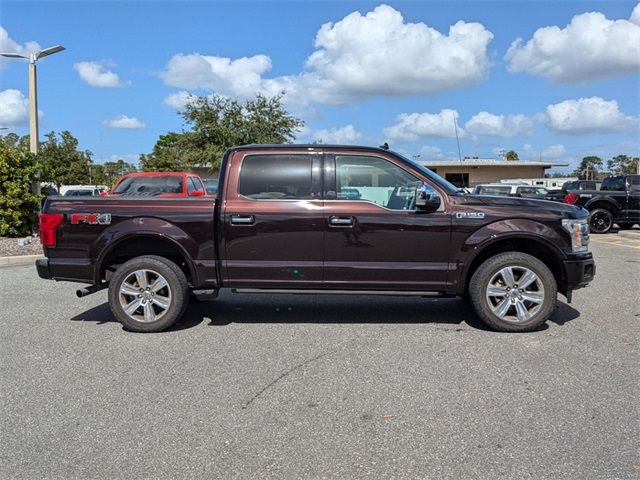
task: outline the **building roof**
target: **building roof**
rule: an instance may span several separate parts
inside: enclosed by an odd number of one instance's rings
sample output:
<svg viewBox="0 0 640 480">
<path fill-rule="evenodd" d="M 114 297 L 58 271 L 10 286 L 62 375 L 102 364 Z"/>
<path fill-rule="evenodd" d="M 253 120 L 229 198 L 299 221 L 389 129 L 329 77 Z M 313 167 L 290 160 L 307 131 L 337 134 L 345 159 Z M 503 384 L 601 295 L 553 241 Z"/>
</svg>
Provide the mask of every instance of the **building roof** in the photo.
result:
<svg viewBox="0 0 640 480">
<path fill-rule="evenodd" d="M 485 159 L 466 159 L 462 161 L 450 160 L 438 160 L 420 161 L 421 164 L 429 168 L 444 167 L 521 167 L 529 167 L 536 166 L 545 168 L 549 168 L 557 166 L 569 166 L 569 163 L 520 160 L 509 161 L 505 160 Z"/>
</svg>

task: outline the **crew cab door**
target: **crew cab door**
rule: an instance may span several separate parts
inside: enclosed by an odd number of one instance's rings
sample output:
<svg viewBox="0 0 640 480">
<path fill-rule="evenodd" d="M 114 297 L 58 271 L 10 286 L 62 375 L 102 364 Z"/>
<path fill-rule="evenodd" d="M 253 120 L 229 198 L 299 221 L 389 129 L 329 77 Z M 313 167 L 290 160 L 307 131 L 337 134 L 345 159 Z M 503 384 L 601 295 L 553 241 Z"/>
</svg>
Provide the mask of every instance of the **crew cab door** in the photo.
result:
<svg viewBox="0 0 640 480">
<path fill-rule="evenodd" d="M 635 223 L 640 222 L 640 175 L 631 175 L 627 177 L 626 187 L 627 191 L 627 202 L 626 221 Z"/>
<path fill-rule="evenodd" d="M 444 194 L 434 189 L 441 197 L 442 209 L 434 213 L 419 212 L 414 208 L 415 188 L 425 179 L 392 157 L 375 156 L 371 154 L 337 153 L 325 155 L 325 186 L 324 289 L 388 290 L 408 290 L 427 291 L 443 289 L 447 281 L 451 226 L 451 215 L 446 211 Z"/>
<path fill-rule="evenodd" d="M 322 264 L 323 220 L 320 177 L 321 169 L 319 153 L 303 153 L 278 149 L 253 152 L 241 150 L 234 152 L 228 163 L 221 209 L 222 230 L 221 247 L 225 285 L 237 288 L 322 288 Z"/>
</svg>

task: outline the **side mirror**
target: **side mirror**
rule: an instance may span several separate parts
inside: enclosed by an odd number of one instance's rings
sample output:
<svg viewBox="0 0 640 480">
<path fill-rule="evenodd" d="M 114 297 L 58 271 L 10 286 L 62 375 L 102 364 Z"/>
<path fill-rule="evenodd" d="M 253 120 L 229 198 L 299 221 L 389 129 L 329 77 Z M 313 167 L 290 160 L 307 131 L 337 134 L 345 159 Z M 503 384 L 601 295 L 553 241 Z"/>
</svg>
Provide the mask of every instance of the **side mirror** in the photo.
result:
<svg viewBox="0 0 640 480">
<path fill-rule="evenodd" d="M 441 200 L 434 188 L 427 184 L 423 183 L 416 188 L 415 203 L 416 210 L 423 212 L 430 213 L 437 211 L 441 204 Z"/>
<path fill-rule="evenodd" d="M 200 197 L 201 197 L 205 196 L 205 192 L 206 191 L 198 189 L 200 190 L 195 190 L 190 193 L 189 196 Z"/>
</svg>

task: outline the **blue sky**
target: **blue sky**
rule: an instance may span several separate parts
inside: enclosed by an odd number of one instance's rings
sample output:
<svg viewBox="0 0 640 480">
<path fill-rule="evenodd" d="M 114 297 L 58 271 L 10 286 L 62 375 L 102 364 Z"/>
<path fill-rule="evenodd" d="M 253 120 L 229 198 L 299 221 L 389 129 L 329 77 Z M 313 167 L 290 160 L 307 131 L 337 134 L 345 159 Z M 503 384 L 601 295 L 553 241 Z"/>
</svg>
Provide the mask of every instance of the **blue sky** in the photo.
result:
<svg viewBox="0 0 640 480">
<path fill-rule="evenodd" d="M 67 50 L 39 61 L 39 108 L 42 112 L 41 137 L 48 131 L 70 130 L 99 162 L 118 157 L 134 162 L 140 153 L 150 152 L 159 134 L 184 127 L 177 111 L 187 92 L 199 95 L 216 93 L 242 99 L 259 92 L 269 95 L 285 87 L 287 108 L 307 122 L 298 139 L 378 145 L 387 140 L 394 149 L 425 159 L 458 158 L 453 122 L 459 129 L 462 155 L 496 158 L 501 149 L 516 149 L 521 158 L 571 162 L 572 167 L 583 155 L 596 154 L 606 159 L 620 153 L 638 156 L 640 152 L 640 9 L 635 2 L 616 1 L 494 2 L 479 1 L 369 2 L 143 2 L 11 2 L 0 2 L 0 50 L 26 51 L 62 43 Z M 26 135 L 27 67 L 21 60 L 0 61 L 0 125 Z"/>
</svg>

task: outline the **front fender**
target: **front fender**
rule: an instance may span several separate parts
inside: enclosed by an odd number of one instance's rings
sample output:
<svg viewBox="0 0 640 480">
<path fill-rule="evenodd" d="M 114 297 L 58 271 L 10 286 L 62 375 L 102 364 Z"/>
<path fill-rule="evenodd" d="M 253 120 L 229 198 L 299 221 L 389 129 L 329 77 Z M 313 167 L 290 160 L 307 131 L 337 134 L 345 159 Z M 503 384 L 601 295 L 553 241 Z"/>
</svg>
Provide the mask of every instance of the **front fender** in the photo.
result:
<svg viewBox="0 0 640 480">
<path fill-rule="evenodd" d="M 458 290 L 463 291 L 469 270 L 475 259 L 484 251 L 499 242 L 511 239 L 522 239 L 543 245 L 553 252 L 561 260 L 567 259 L 567 253 L 560 246 L 569 244 L 569 238 L 563 232 L 544 223 L 526 219 L 505 219 L 488 224 L 476 230 L 466 238 L 458 252 L 455 261 L 458 267 Z"/>
</svg>

